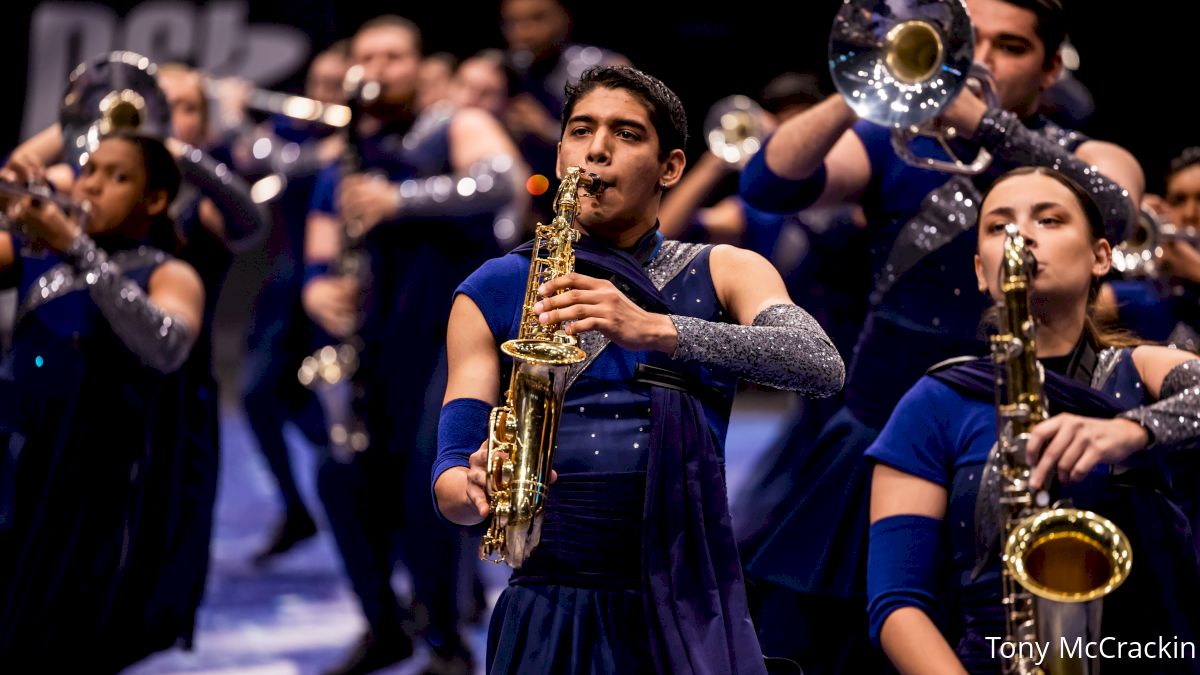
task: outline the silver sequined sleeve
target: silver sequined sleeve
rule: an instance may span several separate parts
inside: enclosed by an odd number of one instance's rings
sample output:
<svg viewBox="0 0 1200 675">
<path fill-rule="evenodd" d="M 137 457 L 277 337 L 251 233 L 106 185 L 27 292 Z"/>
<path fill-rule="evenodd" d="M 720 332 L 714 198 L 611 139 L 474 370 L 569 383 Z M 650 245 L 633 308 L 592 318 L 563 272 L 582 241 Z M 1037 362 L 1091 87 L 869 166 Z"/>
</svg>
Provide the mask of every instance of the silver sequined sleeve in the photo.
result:
<svg viewBox="0 0 1200 675">
<path fill-rule="evenodd" d="M 266 210 L 252 200 L 249 187 L 243 179 L 227 166 L 197 148 L 187 146 L 180 158 L 179 165 L 183 179 L 211 200 L 224 219 L 224 237 L 226 245 L 234 252 L 243 252 L 259 243 L 270 229 L 270 221 Z"/>
<path fill-rule="evenodd" d="M 1152 437 L 1148 448 L 1169 451 L 1194 446 L 1200 438 L 1200 358 L 1182 363 L 1167 373 L 1160 389 L 1160 397 L 1157 402 L 1121 413 L 1119 417 L 1135 421 L 1142 425 Z"/>
<path fill-rule="evenodd" d="M 124 276 L 121 269 L 86 235 L 80 235 L 65 253 L 67 259 L 88 284 L 92 298 L 119 338 L 148 366 L 163 373 L 169 373 L 178 369 L 188 357 L 194 341 L 191 331 L 152 303 L 148 296 L 136 283 Z"/>
<path fill-rule="evenodd" d="M 816 397 L 830 396 L 841 389 L 845 375 L 844 364 L 838 352 L 824 331 L 812 316 L 798 306 L 781 304 L 766 308 L 756 316 L 751 326 L 707 321 L 693 317 L 674 315 L 669 316 L 677 329 L 677 347 L 671 358 L 698 362 L 730 371 L 749 381 Z"/>
<path fill-rule="evenodd" d="M 992 109 L 982 118 L 974 139 L 992 153 L 994 167 L 1002 172 L 1022 166 L 1042 166 L 1052 168 L 1066 175 L 1086 189 L 1098 207 L 1105 220 L 1106 238 L 1114 245 L 1124 240 L 1135 222 L 1135 209 L 1126 190 L 1076 156 L 1065 144 L 1071 140 L 1070 135 L 1064 136 L 1057 142 L 1025 127 L 1014 113 L 1002 110 Z"/>
<path fill-rule="evenodd" d="M 399 186 L 399 210 L 396 219 L 403 219 L 412 217 L 469 216 L 494 213 L 509 205 L 515 194 L 514 177 L 515 164 L 512 157 L 505 155 L 499 155 L 474 163 L 465 175 L 443 174 L 424 178 L 404 180 Z"/>
</svg>

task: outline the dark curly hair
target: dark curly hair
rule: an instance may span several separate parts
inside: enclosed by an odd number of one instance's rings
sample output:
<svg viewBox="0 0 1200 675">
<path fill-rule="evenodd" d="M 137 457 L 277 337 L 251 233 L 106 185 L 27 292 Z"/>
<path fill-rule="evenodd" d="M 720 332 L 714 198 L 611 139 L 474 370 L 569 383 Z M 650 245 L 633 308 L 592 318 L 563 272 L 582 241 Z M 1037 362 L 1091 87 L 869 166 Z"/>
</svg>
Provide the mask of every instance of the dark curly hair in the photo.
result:
<svg viewBox="0 0 1200 675">
<path fill-rule="evenodd" d="M 688 138 L 686 113 L 678 96 L 660 80 L 630 66 L 596 66 L 585 71 L 577 83 L 567 85 L 565 89 L 566 97 L 562 116 L 563 132 L 577 102 L 585 95 L 598 88 L 623 89 L 637 96 L 647 107 L 650 119 L 659 139 L 659 160 L 665 159 L 674 148 L 685 151 Z"/>
</svg>

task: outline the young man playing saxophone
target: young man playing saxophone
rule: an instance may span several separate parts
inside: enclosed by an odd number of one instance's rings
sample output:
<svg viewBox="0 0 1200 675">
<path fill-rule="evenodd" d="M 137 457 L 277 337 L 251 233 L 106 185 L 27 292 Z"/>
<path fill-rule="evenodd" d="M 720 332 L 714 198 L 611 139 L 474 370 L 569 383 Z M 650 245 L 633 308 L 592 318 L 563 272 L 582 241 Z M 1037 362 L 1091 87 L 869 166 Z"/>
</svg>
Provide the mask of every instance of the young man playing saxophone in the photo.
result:
<svg viewBox="0 0 1200 675">
<path fill-rule="evenodd" d="M 629 67 L 600 67 L 586 72 L 577 85 L 568 88 L 557 165 L 560 178 L 571 165 L 598 176 L 606 186 L 599 195 L 580 195 L 576 271 L 544 284 L 534 310 L 543 324 L 566 322 L 566 332 L 578 336 L 588 358 L 571 369 L 557 440 L 557 480 L 549 492 L 539 544 L 511 580 L 495 609 L 489 634 L 488 666 L 491 673 L 586 672 L 765 672 L 762 657 L 749 617 L 729 521 L 722 467 L 723 445 L 733 393 L 739 378 L 817 396 L 828 396 L 840 388 L 845 371 L 840 357 L 817 322 L 790 301 L 779 274 L 762 256 L 729 246 L 701 246 L 663 240 L 656 226 L 662 192 L 679 181 L 685 163 L 686 117 L 677 96 L 658 80 Z M 485 470 L 488 417 L 501 389 L 502 362 L 496 345 L 516 335 L 530 261 L 519 251 L 486 263 L 457 289 L 448 329 L 449 378 L 439 431 L 439 456 L 433 472 L 435 502 L 445 518 L 462 525 L 476 525 L 489 515 Z"/>
</svg>

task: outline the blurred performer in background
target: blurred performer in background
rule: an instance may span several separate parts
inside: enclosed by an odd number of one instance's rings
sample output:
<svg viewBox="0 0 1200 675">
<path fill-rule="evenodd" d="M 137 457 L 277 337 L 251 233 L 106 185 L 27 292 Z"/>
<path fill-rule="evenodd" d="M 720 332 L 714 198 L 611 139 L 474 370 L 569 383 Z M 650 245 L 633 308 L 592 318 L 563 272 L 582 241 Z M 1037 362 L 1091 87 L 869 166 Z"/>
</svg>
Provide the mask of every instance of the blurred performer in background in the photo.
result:
<svg viewBox="0 0 1200 675">
<path fill-rule="evenodd" d="M 450 93 L 451 83 L 458 66 L 458 61 L 452 54 L 440 52 L 422 57 L 417 76 L 417 92 L 416 107 L 418 112 L 426 111 L 432 106 L 447 99 Z"/>
<path fill-rule="evenodd" d="M 627 58 L 598 47 L 571 43 L 569 39 L 570 16 L 560 0 L 503 0 L 500 4 L 501 26 L 508 48 L 509 66 L 512 71 L 512 89 L 505 122 L 534 174 L 550 177 L 554 175 L 557 143 L 560 137 L 562 108 L 565 102 L 564 87 L 579 78 L 586 69 L 598 65 L 628 64 Z M 553 193 L 548 190 L 535 197 L 535 212 L 545 221 L 552 207 Z"/>
<path fill-rule="evenodd" d="M 12 349 L 0 367 L 0 435 L 6 451 L 0 476 L 0 661 L 15 671 L 112 672 L 190 636 L 195 605 L 185 596 L 182 606 L 171 602 L 196 591 L 192 578 L 180 577 L 177 513 L 191 511 L 176 482 L 195 459 L 181 433 L 192 402 L 183 369 L 202 327 L 205 288 L 193 267 L 154 248 L 174 241 L 175 231 L 167 211 L 181 180 L 175 162 L 159 141 L 122 133 L 99 142 L 70 191 L 71 201 L 91 205 L 88 218 L 45 199 L 10 201 L 8 214 L 21 229 L 0 234 L 0 266 L 7 282 L 19 288 L 21 303 Z M 5 180 L 29 180 L 18 164 L 3 172 Z"/>
<path fill-rule="evenodd" d="M 67 106 L 72 119 L 81 117 L 93 125 L 99 116 L 99 103 L 119 80 L 137 82 L 154 74 L 158 85 L 148 84 L 140 94 L 149 101 L 142 124 L 150 123 L 157 138 L 165 135 L 166 121 L 156 119 L 160 111 L 168 116 L 172 134 L 164 143 L 176 158 L 183 181 L 168 210 L 174 226 L 172 238 L 156 240 L 160 249 L 190 263 L 205 285 L 204 311 L 195 335 L 195 345 L 181 370 L 190 402 L 185 411 L 183 432 L 186 457 L 170 477 L 170 492 L 180 500 L 178 508 L 162 516 L 170 518 L 171 557 L 161 565 L 166 579 L 155 600 L 180 611 L 181 620 L 192 621 L 203 596 L 216 490 L 219 440 L 217 387 L 212 368 L 212 321 L 218 296 L 232 260 L 232 252 L 253 244 L 267 229 L 266 215 L 251 200 L 248 186 L 227 167 L 200 149 L 207 139 L 208 112 L 200 75 L 184 66 L 149 66 L 128 52 L 113 52 L 91 61 L 72 84 L 75 103 Z M 10 157 L 9 165 L 34 181 L 53 174 L 56 167 L 44 167 L 73 156 L 80 138 L 63 139 L 63 126 L 57 123 L 22 144 Z M 69 186 L 80 166 L 75 160 L 58 174 L 61 186 Z M 70 133 L 87 136 L 87 128 L 71 126 Z M 182 633 L 190 645 L 191 627 Z"/>
<path fill-rule="evenodd" d="M 782 125 L 742 173 L 742 196 L 755 207 L 784 212 L 854 200 L 865 206 L 872 236 L 871 254 L 875 283 L 871 304 L 849 371 L 844 408 L 828 421 L 816 442 L 793 451 L 806 456 L 796 459 L 792 505 L 757 552 L 749 552 L 748 577 L 773 585 L 765 598 L 761 637 L 767 653 L 792 654 L 809 673 L 869 672 L 882 665 L 867 640 L 864 606 L 869 465 L 863 455 L 903 393 L 932 365 L 948 357 L 982 353 L 979 321 L 987 301 L 976 289 L 969 262 L 981 190 L 992 178 L 1020 165 L 1054 166 L 1086 187 L 1101 206 L 1110 243 L 1122 240 L 1132 221 L 1133 204 L 1140 198 L 1144 180 L 1138 163 L 1122 148 L 1064 131 L 1036 113 L 1041 92 L 1057 80 L 1066 17 L 1059 0 L 966 0 L 975 40 L 974 61 L 988 68 L 1000 107 L 992 109 L 970 88 L 965 86 L 941 114 L 941 122 L 957 130 L 956 154 L 971 159 L 980 146 L 992 154 L 991 166 L 978 178 L 910 166 L 894 152 L 889 127 L 861 120 L 842 96 L 831 98 Z M 917 154 L 948 159 L 936 140 L 921 139 Z M 961 44 L 967 35 L 950 36 Z"/>
<path fill-rule="evenodd" d="M 457 68 L 449 85 L 449 100 L 459 107 L 476 107 L 486 111 L 503 121 L 507 109 L 509 84 L 503 52 L 488 48 L 464 60 Z"/>
<path fill-rule="evenodd" d="M 355 34 L 351 46 L 351 67 L 363 67 L 364 82 L 378 83 L 378 97 L 363 104 L 363 117 L 355 122 L 360 172 L 343 175 L 341 165 L 330 166 L 319 178 L 306 231 L 304 307 L 317 324 L 337 340 L 360 339 L 363 349 L 355 377 L 362 393 L 355 411 L 366 427 L 370 447 L 344 456 L 331 455 L 320 467 L 319 489 L 338 547 L 369 627 L 358 647 L 334 673 L 364 673 L 407 658 L 414 650 L 406 625 L 410 613 L 402 609 L 390 584 L 398 544 L 413 582 L 415 601 L 429 616 L 425 637 L 433 648 L 435 672 L 470 672 L 470 655 L 459 634 L 457 589 L 460 534 L 451 528 L 431 526 L 436 520 L 429 497 L 428 478 L 436 451 L 436 410 L 441 399 L 444 374 L 438 375 L 453 288 L 482 261 L 498 252 L 494 231 L 495 213 L 511 206 L 526 175 L 514 146 L 496 119 L 481 110 L 437 107 L 418 117 L 414 102 L 422 37 L 417 27 L 405 18 L 386 16 L 369 21 Z M 346 254 L 343 224 L 354 221 L 366 228 L 364 247 L 370 258 L 369 273 L 357 277 L 332 275 L 337 258 Z"/>
<path fill-rule="evenodd" d="M 1134 233 L 1114 253 L 1123 272 L 1123 279 L 1111 281 L 1102 288 L 1097 311 L 1101 318 L 1146 340 L 1157 342 L 1169 342 L 1195 351 L 1199 346 L 1197 332 L 1200 328 L 1200 254 L 1196 247 L 1200 237 L 1200 148 L 1187 148 L 1171 162 L 1165 176 L 1164 196 L 1146 194 L 1141 207 L 1158 218 L 1158 223 L 1143 217 Z"/>
<path fill-rule="evenodd" d="M 276 114 L 269 119 L 268 126 L 239 144 L 245 146 L 238 152 L 250 166 L 256 166 L 255 143 L 269 165 L 268 171 L 278 171 L 287 184 L 271 209 L 276 223 L 265 245 L 269 272 L 253 306 L 248 332 L 242 397 L 251 429 L 281 492 L 284 515 L 267 544 L 255 555 L 255 563 L 262 564 L 315 534 L 318 529 L 298 490 L 282 430 L 290 420 L 314 446 L 323 447 L 328 438 L 314 395 L 297 381 L 296 372 L 303 358 L 310 353 L 315 340 L 301 302 L 304 265 L 303 251 L 306 219 L 319 171 L 342 155 L 345 147 L 345 134 L 329 127 Z M 327 103 L 344 102 L 343 82 L 348 64 L 348 43 L 340 43 L 317 54 L 308 68 L 304 96 Z"/>
</svg>

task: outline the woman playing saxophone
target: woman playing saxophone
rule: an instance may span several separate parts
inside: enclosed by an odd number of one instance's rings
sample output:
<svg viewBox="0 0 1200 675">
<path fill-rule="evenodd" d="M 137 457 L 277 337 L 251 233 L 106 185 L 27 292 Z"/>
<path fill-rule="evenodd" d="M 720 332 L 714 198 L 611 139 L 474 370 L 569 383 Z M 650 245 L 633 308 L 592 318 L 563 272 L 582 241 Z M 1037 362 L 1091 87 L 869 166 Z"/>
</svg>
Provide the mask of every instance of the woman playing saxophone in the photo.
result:
<svg viewBox="0 0 1200 675">
<path fill-rule="evenodd" d="M 1018 169 L 998 179 L 981 204 L 975 267 L 980 291 L 1002 302 L 1000 271 L 1008 229 L 1018 231 L 1033 257 L 1029 302 L 1050 417 L 1032 427 L 1025 445 L 1029 492 L 1049 491 L 1053 503 L 1062 498 L 1109 518 L 1128 536 L 1137 560 L 1124 583 L 1104 599 L 1101 635 L 1110 641 L 1089 645 L 1061 639 L 1007 640 L 1001 554 L 1005 526 L 995 465 L 996 420 L 992 359 L 970 360 L 935 368 L 908 391 L 867 455 L 875 462 L 872 490 L 868 588 L 871 631 L 900 672 L 1013 672 L 1014 662 L 1038 667 L 1077 647 L 1101 658 L 1105 672 L 1195 672 L 1196 608 L 1178 599 L 1194 596 L 1200 586 L 1188 525 L 1180 510 L 1163 496 L 1180 451 L 1194 449 L 1200 437 L 1200 362 L 1188 352 L 1130 343 L 1096 331 L 1089 317 L 1099 281 L 1111 266 L 1111 246 L 1104 240 L 1098 208 L 1074 182 L 1048 168 Z"/>
</svg>

